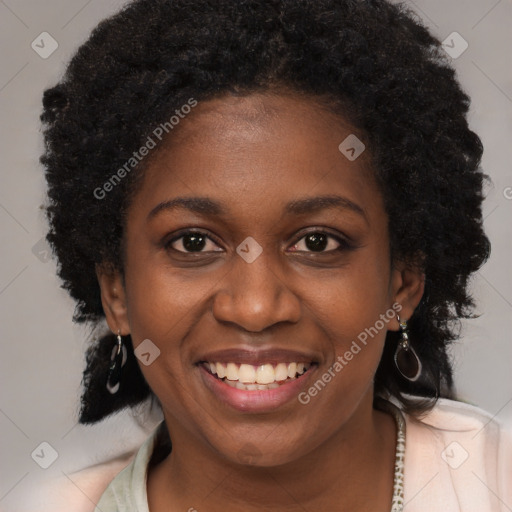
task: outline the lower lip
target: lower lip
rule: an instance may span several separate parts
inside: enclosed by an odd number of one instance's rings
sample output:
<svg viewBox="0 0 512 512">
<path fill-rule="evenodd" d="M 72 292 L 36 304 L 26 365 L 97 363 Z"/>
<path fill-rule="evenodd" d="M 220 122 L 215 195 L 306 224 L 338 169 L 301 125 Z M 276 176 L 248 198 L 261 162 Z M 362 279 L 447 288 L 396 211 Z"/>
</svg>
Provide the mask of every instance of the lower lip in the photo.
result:
<svg viewBox="0 0 512 512">
<path fill-rule="evenodd" d="M 266 412 L 274 410 L 282 406 L 294 398 L 298 399 L 298 395 L 306 386 L 311 376 L 316 369 L 316 365 L 312 365 L 305 373 L 300 376 L 281 385 L 277 388 L 265 390 L 242 390 L 232 387 L 208 372 L 204 366 L 200 363 L 199 368 L 202 380 L 212 393 L 216 397 L 233 408 L 243 412 Z"/>
</svg>

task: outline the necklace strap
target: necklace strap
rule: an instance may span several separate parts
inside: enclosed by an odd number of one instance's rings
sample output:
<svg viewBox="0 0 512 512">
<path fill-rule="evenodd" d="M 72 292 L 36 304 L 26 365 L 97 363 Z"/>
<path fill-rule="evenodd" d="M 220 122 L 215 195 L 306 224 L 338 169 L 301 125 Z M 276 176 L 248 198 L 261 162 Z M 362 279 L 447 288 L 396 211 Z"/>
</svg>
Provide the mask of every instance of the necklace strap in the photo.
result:
<svg viewBox="0 0 512 512">
<path fill-rule="evenodd" d="M 395 455 L 395 462 L 394 479 L 391 512 L 402 512 L 404 505 L 404 469 L 405 447 L 406 423 L 402 412 L 397 406 L 381 397 L 375 397 L 375 407 L 383 412 L 387 412 L 394 417 L 397 427 L 397 437 Z"/>
</svg>

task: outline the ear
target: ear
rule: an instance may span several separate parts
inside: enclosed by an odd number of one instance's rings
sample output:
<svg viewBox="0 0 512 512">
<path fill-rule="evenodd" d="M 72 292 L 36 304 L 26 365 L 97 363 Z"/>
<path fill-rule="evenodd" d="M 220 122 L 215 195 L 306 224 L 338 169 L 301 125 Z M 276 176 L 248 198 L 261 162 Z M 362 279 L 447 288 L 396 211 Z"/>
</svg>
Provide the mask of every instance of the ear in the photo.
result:
<svg viewBox="0 0 512 512">
<path fill-rule="evenodd" d="M 423 295 L 425 286 L 425 275 L 419 266 L 412 266 L 402 262 L 398 262 L 393 267 L 391 279 L 391 293 L 393 304 L 399 304 L 402 309 L 395 308 L 401 319 L 408 320 L 411 318 Z M 399 325 L 397 320 L 391 324 L 391 330 L 399 331 Z"/>
<path fill-rule="evenodd" d="M 130 329 L 127 312 L 126 297 L 123 280 L 120 272 L 111 268 L 107 265 L 96 265 L 96 273 L 101 291 L 101 299 L 103 308 L 109 328 L 115 335 L 119 331 L 121 335 L 126 335 L 130 333 Z"/>
</svg>

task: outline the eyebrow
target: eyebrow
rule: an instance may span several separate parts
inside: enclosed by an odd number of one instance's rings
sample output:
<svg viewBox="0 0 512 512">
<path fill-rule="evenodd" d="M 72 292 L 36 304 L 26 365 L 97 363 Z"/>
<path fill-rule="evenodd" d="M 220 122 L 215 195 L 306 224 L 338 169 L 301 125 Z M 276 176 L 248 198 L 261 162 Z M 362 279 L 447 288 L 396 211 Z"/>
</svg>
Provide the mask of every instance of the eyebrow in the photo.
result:
<svg viewBox="0 0 512 512">
<path fill-rule="evenodd" d="M 337 195 L 324 195 L 326 196 L 308 197 L 293 200 L 285 206 L 285 214 L 300 215 L 310 213 L 314 213 L 326 209 L 338 209 L 351 211 L 361 216 L 368 224 L 368 220 L 365 211 L 358 205 L 347 198 Z M 230 212 L 222 204 L 208 197 L 176 197 L 176 198 L 162 202 L 153 208 L 148 215 L 149 220 L 164 211 L 171 211 L 177 209 L 186 209 L 200 215 L 225 216 Z"/>
</svg>

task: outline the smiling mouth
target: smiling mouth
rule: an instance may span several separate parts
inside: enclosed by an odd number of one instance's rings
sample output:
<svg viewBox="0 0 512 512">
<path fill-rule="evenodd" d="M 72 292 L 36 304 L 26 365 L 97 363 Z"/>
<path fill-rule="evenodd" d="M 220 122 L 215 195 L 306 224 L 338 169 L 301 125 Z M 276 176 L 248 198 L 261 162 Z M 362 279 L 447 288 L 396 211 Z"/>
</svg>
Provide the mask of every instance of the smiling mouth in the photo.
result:
<svg viewBox="0 0 512 512">
<path fill-rule="evenodd" d="M 286 363 L 253 365 L 244 363 L 240 364 L 232 362 L 227 363 L 213 362 L 201 362 L 202 366 L 211 374 L 228 385 L 241 390 L 252 391 L 274 389 L 299 378 L 311 369 L 316 363 L 298 363 L 294 362 Z"/>
</svg>

